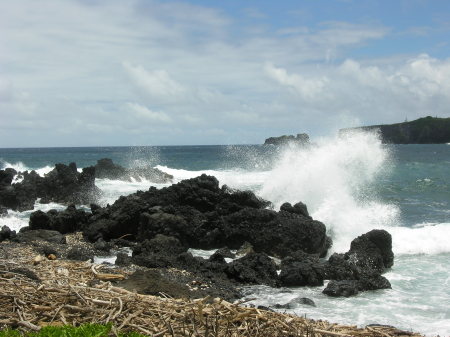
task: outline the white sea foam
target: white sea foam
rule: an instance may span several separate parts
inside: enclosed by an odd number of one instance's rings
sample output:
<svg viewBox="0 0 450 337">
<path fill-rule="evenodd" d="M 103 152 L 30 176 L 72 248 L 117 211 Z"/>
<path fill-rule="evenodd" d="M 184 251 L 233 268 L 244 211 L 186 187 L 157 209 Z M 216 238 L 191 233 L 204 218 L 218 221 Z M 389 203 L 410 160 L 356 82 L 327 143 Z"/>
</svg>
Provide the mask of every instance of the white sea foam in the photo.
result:
<svg viewBox="0 0 450 337">
<path fill-rule="evenodd" d="M 28 170 L 28 169 L 22 162 L 12 163 L 7 162 L 2 159 L 0 159 L 0 165 L 1 165 L 0 169 L 3 170 L 7 168 L 12 168 L 19 172 L 22 172 Z"/>
<path fill-rule="evenodd" d="M 295 203 L 301 201 L 307 205 L 309 213 L 316 219 L 325 223 L 329 233 L 334 239 L 334 251 L 347 251 L 350 243 L 355 237 L 375 228 L 388 228 L 399 224 L 400 211 L 396 206 L 382 203 L 375 192 L 374 187 L 378 179 L 383 179 L 383 175 L 388 174 L 391 157 L 389 149 L 381 144 L 378 134 L 365 132 L 361 133 L 348 134 L 346 138 L 328 139 L 323 139 L 319 141 L 318 145 L 304 148 L 292 146 L 284 149 L 279 158 L 277 163 L 258 193 L 262 197 L 271 201 L 278 207 L 285 202 Z"/>
</svg>

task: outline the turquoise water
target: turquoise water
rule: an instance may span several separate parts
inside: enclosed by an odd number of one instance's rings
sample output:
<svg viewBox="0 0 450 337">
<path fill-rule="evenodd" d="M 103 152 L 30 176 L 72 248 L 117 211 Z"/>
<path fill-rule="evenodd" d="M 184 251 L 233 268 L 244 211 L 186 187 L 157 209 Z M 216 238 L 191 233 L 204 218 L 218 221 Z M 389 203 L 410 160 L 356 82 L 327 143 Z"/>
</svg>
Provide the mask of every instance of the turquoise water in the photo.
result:
<svg viewBox="0 0 450 337">
<path fill-rule="evenodd" d="M 76 162 L 79 169 L 93 165 L 101 158 L 111 158 L 115 163 L 128 167 L 149 165 L 174 175 L 174 182 L 206 173 L 217 177 L 220 183 L 241 189 L 249 189 L 273 203 L 276 210 L 284 202 L 305 202 L 312 217 L 323 222 L 335 242 L 332 251 L 343 252 L 348 250 L 352 239 L 374 228 L 384 228 L 392 234 L 395 257 L 395 266 L 386 275 L 394 289 L 364 293 L 352 298 L 330 299 L 321 294 L 322 287 L 283 290 L 264 287 L 252 288 L 260 304 L 285 303 L 295 296 L 310 297 L 316 302 L 317 308 L 304 308 L 299 314 L 346 324 L 357 324 L 361 326 L 372 323 L 387 324 L 429 335 L 450 335 L 450 290 L 450 245 L 448 241 L 450 230 L 449 212 L 450 186 L 450 145 L 382 145 L 376 134 L 356 134 L 346 139 L 321 139 L 313 146 L 306 148 L 265 146 L 261 145 L 205 146 L 52 148 L 26 149 L 0 149 L 0 168 L 13 167 L 19 171 L 35 169 L 40 175 L 48 172 L 58 163 Z M 95 182 L 106 193 L 104 204 L 114 202 L 118 197 L 154 186 L 159 188 L 165 186 L 146 182 L 125 182 L 100 179 Z M 21 213 L 10 211 L 10 217 L 0 220 L 0 224 L 16 229 L 26 225 L 31 212 Z M 62 204 L 42 205 L 37 203 L 35 209 L 63 208 Z"/>
</svg>

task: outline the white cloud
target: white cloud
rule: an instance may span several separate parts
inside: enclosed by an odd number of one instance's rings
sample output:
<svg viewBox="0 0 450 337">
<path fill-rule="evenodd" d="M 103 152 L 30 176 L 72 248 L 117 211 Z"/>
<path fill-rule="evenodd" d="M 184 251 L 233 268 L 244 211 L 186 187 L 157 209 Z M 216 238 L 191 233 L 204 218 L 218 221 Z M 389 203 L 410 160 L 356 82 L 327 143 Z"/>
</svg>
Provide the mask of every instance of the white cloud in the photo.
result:
<svg viewBox="0 0 450 337">
<path fill-rule="evenodd" d="M 170 104 L 171 102 L 178 101 L 187 93 L 187 89 L 182 85 L 171 79 L 168 73 L 163 69 L 158 69 L 151 72 L 147 71 L 141 64 L 135 67 L 128 62 L 124 61 L 122 64 L 127 75 L 133 84 L 140 93 L 142 95 L 147 99 L 153 100 L 157 102 Z"/>
<path fill-rule="evenodd" d="M 124 106 L 124 110 L 131 113 L 138 117 L 141 117 L 150 121 L 167 123 L 171 123 L 173 122 L 171 117 L 165 113 L 163 112 L 156 112 L 151 110 L 146 107 L 136 103 L 127 102 Z"/>
<path fill-rule="evenodd" d="M 255 7 L 246 11 L 253 17 L 267 15 L 262 25 L 248 27 L 249 20 L 221 9 L 219 3 L 206 6 L 195 5 L 184 1 L 148 1 L 20 0 L 14 1 L 0 0 L 0 116 L 2 120 L 0 142 L 3 146 L 30 144 L 50 146 L 56 142 L 60 145 L 126 145 L 150 139 L 154 143 L 169 144 L 227 142 L 236 134 L 243 140 L 247 131 L 251 142 L 260 142 L 275 130 L 295 133 L 321 129 L 342 114 L 366 124 L 396 122 L 426 115 L 448 116 L 450 85 L 450 61 L 424 55 L 387 52 L 385 58 L 367 57 L 363 48 L 372 44 L 386 49 L 384 43 L 396 29 L 355 18 L 354 22 L 332 21 L 317 23 L 314 12 L 299 8 L 277 26 L 271 26 L 276 20 L 276 15 Z M 436 32 L 424 25 L 401 30 L 431 36 Z M 36 139 L 46 143 L 35 144 Z"/>
<path fill-rule="evenodd" d="M 264 66 L 264 72 L 271 78 L 280 84 L 287 87 L 292 88 L 296 91 L 306 99 L 313 99 L 322 93 L 324 86 L 328 83 L 329 79 L 325 76 L 317 79 L 306 79 L 300 74 L 296 74 L 288 75 L 286 70 L 283 68 L 276 68 L 272 63 L 268 62 Z"/>
</svg>

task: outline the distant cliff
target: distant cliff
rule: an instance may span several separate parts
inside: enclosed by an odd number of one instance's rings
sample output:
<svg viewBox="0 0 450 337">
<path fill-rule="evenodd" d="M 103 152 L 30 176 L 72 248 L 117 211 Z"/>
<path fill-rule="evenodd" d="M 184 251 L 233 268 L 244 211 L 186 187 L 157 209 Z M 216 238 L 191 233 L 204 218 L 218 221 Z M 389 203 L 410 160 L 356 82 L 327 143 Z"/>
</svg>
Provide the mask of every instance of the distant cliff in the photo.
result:
<svg viewBox="0 0 450 337">
<path fill-rule="evenodd" d="M 441 118 L 429 116 L 412 121 L 387 125 L 379 125 L 351 128 L 347 128 L 339 130 L 339 135 L 342 136 L 354 130 L 374 130 L 378 129 L 381 133 L 382 141 L 384 143 L 401 144 L 422 144 L 445 143 L 450 143 L 450 118 Z"/>
<path fill-rule="evenodd" d="M 309 136 L 305 133 L 301 133 L 303 134 L 297 134 L 296 138 L 292 135 L 287 136 L 285 135 L 278 137 L 271 137 L 265 140 L 265 145 L 283 145 L 291 143 L 302 144 L 300 145 L 305 145 L 309 144 Z"/>
</svg>

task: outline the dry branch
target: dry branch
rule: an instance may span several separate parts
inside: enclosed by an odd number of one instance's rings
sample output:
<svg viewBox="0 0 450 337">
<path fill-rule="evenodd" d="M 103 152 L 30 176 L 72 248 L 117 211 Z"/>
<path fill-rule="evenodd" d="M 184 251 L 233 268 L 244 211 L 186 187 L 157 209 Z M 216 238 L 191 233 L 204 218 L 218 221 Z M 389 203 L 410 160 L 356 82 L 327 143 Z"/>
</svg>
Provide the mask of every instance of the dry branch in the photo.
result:
<svg viewBox="0 0 450 337">
<path fill-rule="evenodd" d="M 0 300 L 0 329 L 9 326 L 38 331 L 41 327 L 50 325 L 59 326 L 66 324 L 75 325 L 94 322 L 104 324 L 111 322 L 116 332 L 135 331 L 156 337 L 184 336 L 189 337 L 274 337 L 278 336 L 337 337 L 349 336 L 390 337 L 408 335 L 416 337 L 421 335 L 386 327 L 368 327 L 364 329 L 348 325 L 344 326 L 324 321 L 315 321 L 289 314 L 284 314 L 243 306 L 244 301 L 232 304 L 222 299 L 211 299 L 207 297 L 195 300 L 183 299 L 174 299 L 164 294 L 160 297 L 139 294 L 111 285 L 111 280 L 128 277 L 123 274 L 108 274 L 99 272 L 100 267 L 84 262 L 75 263 L 59 260 L 44 260 L 37 264 L 29 263 L 25 266 L 33 270 L 42 281 L 41 284 L 22 275 L 7 271 L 17 265 L 0 259 L 0 265 L 4 266 L 1 275 L 12 275 L 11 278 L 0 278 L 1 295 Z"/>
</svg>

